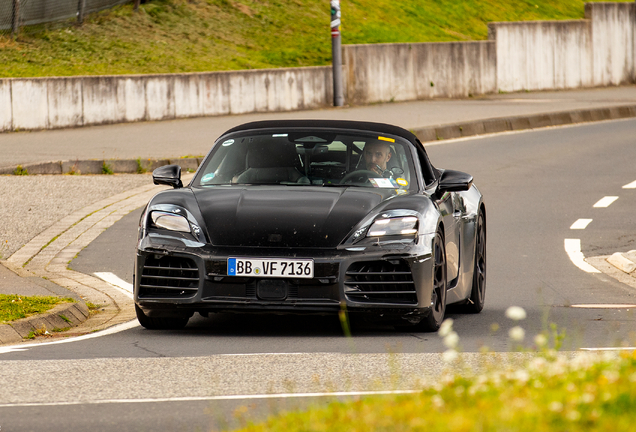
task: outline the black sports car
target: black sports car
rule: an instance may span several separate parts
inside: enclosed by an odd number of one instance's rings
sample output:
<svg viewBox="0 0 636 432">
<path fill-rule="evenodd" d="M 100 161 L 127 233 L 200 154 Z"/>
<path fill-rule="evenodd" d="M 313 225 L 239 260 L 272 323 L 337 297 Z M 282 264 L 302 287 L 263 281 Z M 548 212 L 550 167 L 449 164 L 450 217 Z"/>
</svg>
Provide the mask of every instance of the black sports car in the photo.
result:
<svg viewBox="0 0 636 432">
<path fill-rule="evenodd" d="M 432 166 L 421 142 L 411 132 L 391 125 L 350 121 L 292 120 L 248 123 L 227 131 L 217 140 L 188 186 L 183 187 L 179 165 L 164 166 L 153 171 L 154 183 L 174 186 L 152 197 L 141 217 L 134 280 L 134 300 L 139 323 L 149 329 L 182 328 L 196 311 L 205 316 L 211 312 L 247 312 L 336 314 L 342 310 L 392 322 L 395 326 L 411 326 L 432 332 L 440 327 L 448 304 L 459 304 L 467 312 L 480 312 L 484 304 L 486 275 L 486 214 L 484 202 L 470 175 L 457 171 L 437 169 Z"/>
</svg>

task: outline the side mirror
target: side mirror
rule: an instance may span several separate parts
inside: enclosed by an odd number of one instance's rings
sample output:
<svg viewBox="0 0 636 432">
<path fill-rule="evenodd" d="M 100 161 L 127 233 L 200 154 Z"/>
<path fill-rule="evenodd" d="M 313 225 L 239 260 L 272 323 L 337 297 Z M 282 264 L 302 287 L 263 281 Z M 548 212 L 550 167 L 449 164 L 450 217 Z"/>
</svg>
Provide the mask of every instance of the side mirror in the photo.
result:
<svg viewBox="0 0 636 432">
<path fill-rule="evenodd" d="M 167 165 L 158 168 L 153 171 L 153 183 L 156 185 L 167 185 L 171 186 L 176 189 L 183 187 L 181 179 L 181 167 L 178 165 Z"/>
<path fill-rule="evenodd" d="M 442 193 L 447 192 L 453 192 L 466 191 L 470 189 L 472 185 L 473 181 L 473 177 L 466 173 L 458 171 L 450 170 L 444 170 L 439 181 L 438 191 Z"/>
</svg>

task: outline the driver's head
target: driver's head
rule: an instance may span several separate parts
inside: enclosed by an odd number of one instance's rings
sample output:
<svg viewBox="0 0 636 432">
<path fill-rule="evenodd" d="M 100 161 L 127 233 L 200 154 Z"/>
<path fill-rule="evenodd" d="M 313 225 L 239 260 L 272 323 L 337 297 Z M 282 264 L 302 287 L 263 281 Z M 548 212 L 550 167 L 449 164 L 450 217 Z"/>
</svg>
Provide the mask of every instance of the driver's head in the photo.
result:
<svg viewBox="0 0 636 432">
<path fill-rule="evenodd" d="M 380 141 L 376 141 L 374 142 L 370 142 L 365 145 L 363 155 L 367 169 L 376 172 L 380 174 L 387 169 L 387 162 L 391 159 L 390 144 Z"/>
</svg>

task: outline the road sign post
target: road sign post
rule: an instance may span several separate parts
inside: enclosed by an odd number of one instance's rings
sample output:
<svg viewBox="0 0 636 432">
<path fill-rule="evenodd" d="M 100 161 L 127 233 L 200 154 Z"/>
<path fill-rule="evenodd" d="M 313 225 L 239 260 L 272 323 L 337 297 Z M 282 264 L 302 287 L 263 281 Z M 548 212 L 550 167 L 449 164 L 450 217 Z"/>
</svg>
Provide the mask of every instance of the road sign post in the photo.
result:
<svg viewBox="0 0 636 432">
<path fill-rule="evenodd" d="M 334 106 L 344 106 L 342 64 L 341 39 L 340 25 L 341 21 L 340 0 L 330 0 L 331 10 L 331 27 L 332 49 L 333 81 L 333 102 Z"/>
</svg>

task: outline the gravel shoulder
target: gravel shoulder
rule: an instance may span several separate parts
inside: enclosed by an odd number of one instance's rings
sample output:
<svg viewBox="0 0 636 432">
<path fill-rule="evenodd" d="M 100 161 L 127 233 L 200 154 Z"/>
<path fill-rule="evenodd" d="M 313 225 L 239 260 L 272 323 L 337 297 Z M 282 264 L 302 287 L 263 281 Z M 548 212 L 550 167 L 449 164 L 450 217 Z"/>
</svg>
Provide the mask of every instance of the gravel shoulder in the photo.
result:
<svg viewBox="0 0 636 432">
<path fill-rule="evenodd" d="M 115 175 L 90 175 L 74 176 L 70 175 L 0 176 L 0 221 L 0 259 L 6 259 L 30 240 L 62 218 L 75 211 L 103 199 L 134 188 L 153 183 L 150 174 L 117 174 Z"/>
</svg>

